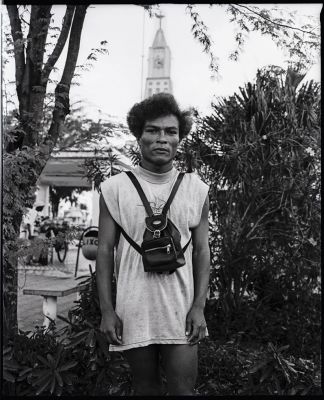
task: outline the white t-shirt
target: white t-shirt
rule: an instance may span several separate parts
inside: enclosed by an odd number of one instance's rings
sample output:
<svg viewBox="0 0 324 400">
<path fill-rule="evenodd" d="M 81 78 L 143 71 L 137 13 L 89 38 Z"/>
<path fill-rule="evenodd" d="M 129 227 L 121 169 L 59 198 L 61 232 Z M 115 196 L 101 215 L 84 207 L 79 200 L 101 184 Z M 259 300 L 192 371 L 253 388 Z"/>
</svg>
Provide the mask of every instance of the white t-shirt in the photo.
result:
<svg viewBox="0 0 324 400">
<path fill-rule="evenodd" d="M 117 281 L 116 312 L 121 319 L 123 324 L 122 345 L 110 345 L 110 351 L 121 351 L 149 345 L 154 343 L 167 344 L 187 344 L 185 333 L 186 317 L 192 305 L 194 297 L 194 288 L 192 264 L 192 244 L 189 245 L 185 253 L 186 264 L 171 274 L 167 273 L 158 274 L 153 272 L 145 272 L 141 256 L 127 241 L 121 233 L 115 257 L 115 274 Z M 108 179 L 101 184 L 101 192 L 112 217 L 140 247 L 145 229 L 145 222 L 146 212 L 136 189 L 126 173 L 121 173 Z M 194 173 L 186 173 L 171 204 L 167 217 L 176 225 L 181 234 L 181 242 L 182 248 L 186 245 L 191 235 L 190 229 L 197 227 L 200 221 L 202 210 L 208 191 L 208 186 Z M 142 187 L 154 213 L 160 213 L 168 198 L 179 172 L 174 168 L 166 173 L 156 174 L 137 166 L 133 171 Z"/>
</svg>

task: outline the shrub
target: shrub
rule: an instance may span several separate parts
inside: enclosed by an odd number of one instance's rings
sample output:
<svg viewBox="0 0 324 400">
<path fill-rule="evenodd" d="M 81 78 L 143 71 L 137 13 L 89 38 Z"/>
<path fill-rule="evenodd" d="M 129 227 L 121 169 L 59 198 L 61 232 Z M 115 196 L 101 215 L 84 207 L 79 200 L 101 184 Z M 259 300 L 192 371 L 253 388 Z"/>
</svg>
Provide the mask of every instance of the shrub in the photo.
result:
<svg viewBox="0 0 324 400">
<path fill-rule="evenodd" d="M 31 395 L 38 395 L 47 391 L 52 394 L 61 395 L 63 390 L 70 392 L 72 388 L 72 382 L 76 379 L 76 375 L 69 370 L 74 367 L 77 363 L 69 361 L 69 354 L 61 343 L 54 324 L 51 324 L 48 332 L 45 332 L 45 328 L 36 326 L 35 331 L 30 335 L 30 331 L 25 332 L 21 331 L 14 337 L 12 343 L 4 349 L 5 362 L 4 363 L 4 379 L 6 383 L 4 386 L 4 393 L 10 393 L 18 396 Z"/>
<path fill-rule="evenodd" d="M 218 341 L 208 340 L 201 344 L 199 350 L 199 376 L 197 384 L 198 391 L 203 395 L 295 395 L 321 395 L 320 374 L 311 360 L 300 358 L 284 354 L 290 346 L 277 347 L 270 342 L 265 346 L 254 345 L 250 346 L 242 346 L 239 335 L 223 344 Z"/>
<path fill-rule="evenodd" d="M 273 67 L 259 71 L 256 83 L 248 83 L 237 93 L 212 105 L 212 115 L 203 117 L 197 116 L 196 130 L 183 144 L 179 162 L 182 166 L 190 161 L 191 165 L 210 187 L 210 239 L 212 259 L 211 293 L 218 296 L 228 319 L 243 306 L 245 296 L 249 295 L 269 308 L 274 310 L 286 302 L 294 302 L 296 307 L 319 289 L 320 263 L 320 102 L 319 85 L 312 81 L 297 87 L 303 77 L 289 69 L 284 80 L 284 71 Z"/>
</svg>

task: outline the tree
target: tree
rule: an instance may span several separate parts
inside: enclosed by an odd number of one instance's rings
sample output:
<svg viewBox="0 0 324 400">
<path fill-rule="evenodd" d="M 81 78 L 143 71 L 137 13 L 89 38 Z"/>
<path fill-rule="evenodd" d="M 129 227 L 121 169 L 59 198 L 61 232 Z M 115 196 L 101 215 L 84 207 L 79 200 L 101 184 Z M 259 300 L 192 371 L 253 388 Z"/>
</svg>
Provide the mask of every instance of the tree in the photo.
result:
<svg viewBox="0 0 324 400">
<path fill-rule="evenodd" d="M 280 307 L 285 298 L 294 303 L 297 308 L 302 307 L 301 302 L 293 299 L 303 298 L 305 302 L 313 298 L 313 291 L 318 289 L 320 269 L 320 100 L 319 84 L 310 81 L 299 85 L 304 76 L 290 69 L 286 72 L 276 67 L 269 67 L 259 71 L 256 82 L 248 83 L 237 93 L 212 105 L 213 111 L 210 116 L 202 117 L 197 116 L 197 130 L 183 144 L 186 153 L 195 150 L 194 163 L 197 171 L 205 181 L 211 185 L 210 198 L 211 223 L 212 273 L 212 291 L 218 291 L 222 309 L 229 323 L 233 315 L 240 315 L 242 301 L 247 292 L 256 296 L 258 301 L 271 307 Z"/>
<path fill-rule="evenodd" d="M 3 210 L 4 228 L 3 232 L 5 244 L 4 249 L 3 284 L 4 288 L 3 305 L 3 321 L 5 342 L 9 339 L 17 329 L 17 241 L 22 217 L 27 207 L 32 207 L 37 180 L 52 151 L 58 140 L 66 116 L 69 112 L 69 94 L 72 80 L 75 70 L 79 51 L 81 36 L 87 5 L 74 6 L 68 5 L 63 19 L 62 26 L 53 50 L 45 61 L 44 58 L 46 51 L 47 38 L 50 26 L 52 5 L 33 5 L 29 8 L 25 6 L 8 5 L 7 10 L 9 15 L 15 62 L 15 80 L 18 102 L 17 123 L 7 137 L 4 156 L 4 206 Z M 43 135 L 42 124 L 44 113 L 46 93 L 50 75 L 68 40 L 68 49 L 60 82 L 56 85 L 54 106 L 48 130 Z M 28 35 L 24 37 L 23 26 L 28 24 Z M 23 13 L 30 13 L 29 22 L 25 22 Z"/>
</svg>

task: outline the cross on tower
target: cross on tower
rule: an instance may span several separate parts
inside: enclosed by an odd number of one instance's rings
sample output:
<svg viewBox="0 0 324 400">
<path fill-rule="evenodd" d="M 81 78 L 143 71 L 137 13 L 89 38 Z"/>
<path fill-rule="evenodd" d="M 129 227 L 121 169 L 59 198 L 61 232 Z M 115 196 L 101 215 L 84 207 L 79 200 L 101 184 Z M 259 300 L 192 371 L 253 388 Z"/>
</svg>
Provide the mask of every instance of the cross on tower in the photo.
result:
<svg viewBox="0 0 324 400">
<path fill-rule="evenodd" d="M 162 18 L 166 17 L 162 14 L 162 12 L 160 9 L 160 14 L 155 14 L 156 17 L 160 20 L 159 23 L 159 29 L 161 29 L 161 26 Z"/>
</svg>

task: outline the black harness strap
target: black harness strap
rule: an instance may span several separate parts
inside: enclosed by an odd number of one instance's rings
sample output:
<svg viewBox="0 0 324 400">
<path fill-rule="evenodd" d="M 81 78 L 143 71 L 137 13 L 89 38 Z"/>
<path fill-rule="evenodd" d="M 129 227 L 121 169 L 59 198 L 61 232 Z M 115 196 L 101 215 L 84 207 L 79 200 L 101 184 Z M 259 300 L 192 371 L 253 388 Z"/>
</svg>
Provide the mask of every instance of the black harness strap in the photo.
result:
<svg viewBox="0 0 324 400">
<path fill-rule="evenodd" d="M 137 190 L 140 197 L 147 213 L 150 217 L 154 215 L 149 203 L 141 186 L 135 176 L 131 171 L 126 171 L 126 173 L 131 180 Z M 179 173 L 179 174 L 168 199 L 162 211 L 165 216 L 171 204 L 182 180 L 184 176 L 184 173 Z M 130 237 L 124 230 L 121 226 L 117 224 L 121 232 L 125 238 L 134 249 L 140 254 L 142 254 L 141 247 L 132 239 Z M 182 250 L 183 254 L 185 252 L 191 241 L 191 236 L 189 240 Z"/>
<path fill-rule="evenodd" d="M 141 186 L 135 176 L 131 171 L 126 171 L 126 173 L 131 180 L 137 190 L 140 197 L 142 201 L 146 211 L 149 216 L 152 217 L 154 214 L 147 199 L 143 190 Z"/>
<path fill-rule="evenodd" d="M 137 250 L 138 253 L 142 254 L 142 251 L 140 246 L 132 239 L 127 234 L 119 224 L 118 226 L 121 232 L 125 238 L 134 249 Z"/>
<path fill-rule="evenodd" d="M 183 247 L 182 251 L 184 254 L 191 241 L 192 237 L 192 235 L 189 240 L 185 246 Z"/>
<path fill-rule="evenodd" d="M 182 180 L 184 176 L 184 173 L 179 173 L 179 174 L 175 183 L 173 187 L 169 197 L 166 203 L 163 208 L 162 213 L 162 214 L 166 215 L 177 191 Z"/>
<path fill-rule="evenodd" d="M 142 252 L 141 248 L 135 241 L 131 239 L 129 235 L 127 235 L 127 234 L 120 225 L 117 224 L 121 232 L 125 238 L 134 249 L 140 254 L 142 254 Z M 186 245 L 183 247 L 182 251 L 184 254 L 189 245 L 191 241 L 192 237 L 190 237 L 190 238 Z"/>
</svg>

